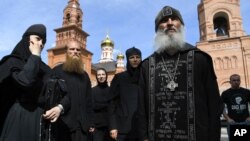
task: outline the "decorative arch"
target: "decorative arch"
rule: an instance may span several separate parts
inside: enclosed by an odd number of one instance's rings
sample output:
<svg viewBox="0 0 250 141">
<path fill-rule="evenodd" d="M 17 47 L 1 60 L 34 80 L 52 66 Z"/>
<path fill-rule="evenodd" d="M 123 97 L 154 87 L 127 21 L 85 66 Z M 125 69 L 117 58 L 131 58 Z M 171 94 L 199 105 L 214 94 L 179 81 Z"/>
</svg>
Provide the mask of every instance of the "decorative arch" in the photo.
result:
<svg viewBox="0 0 250 141">
<path fill-rule="evenodd" d="M 225 23 L 226 21 L 226 28 L 224 27 L 226 30 L 224 30 L 226 34 L 223 36 L 229 36 L 229 30 L 231 29 L 230 24 L 230 22 L 232 19 L 233 12 L 232 14 L 232 8 L 231 8 L 227 6 L 223 6 L 219 5 L 221 6 L 215 6 L 212 10 L 211 8 L 211 12 L 212 13 L 208 14 L 208 18 L 206 19 L 209 24 L 210 22 L 212 27 L 208 30 L 212 33 L 216 33 L 219 28 L 217 28 L 221 26 L 221 24 L 213 24 L 216 23 Z"/>
<path fill-rule="evenodd" d="M 81 19 L 82 21 L 80 14 L 78 12 L 77 17 L 77 22 L 78 24 L 81 23 Z"/>
<path fill-rule="evenodd" d="M 69 24 L 70 20 L 70 15 L 71 17 L 70 13 L 67 13 L 66 16 L 66 20 Z"/>
<path fill-rule="evenodd" d="M 225 56 L 223 59 L 223 68 L 226 69 L 230 69 L 231 67 L 231 62 L 229 58 L 230 57 Z"/>
<path fill-rule="evenodd" d="M 221 58 L 219 57 L 217 57 L 214 61 L 216 71 L 217 70 L 218 70 L 222 69 L 223 63 Z"/>
<path fill-rule="evenodd" d="M 232 66 L 233 69 L 238 68 L 238 61 L 236 56 L 232 56 L 231 58 Z"/>
<path fill-rule="evenodd" d="M 214 32 L 215 32 L 217 37 L 222 36 L 229 36 L 229 28 L 230 30 L 229 18 L 227 14 L 228 13 L 223 12 L 219 12 L 215 14 L 213 18 Z"/>
</svg>

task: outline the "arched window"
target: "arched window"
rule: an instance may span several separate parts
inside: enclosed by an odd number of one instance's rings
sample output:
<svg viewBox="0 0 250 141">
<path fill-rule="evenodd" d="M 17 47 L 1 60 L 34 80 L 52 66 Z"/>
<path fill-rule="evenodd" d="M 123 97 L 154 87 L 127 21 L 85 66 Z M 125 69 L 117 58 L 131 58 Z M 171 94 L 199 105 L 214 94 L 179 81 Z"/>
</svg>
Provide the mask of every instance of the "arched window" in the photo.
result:
<svg viewBox="0 0 250 141">
<path fill-rule="evenodd" d="M 229 36 L 229 27 L 228 16 L 227 14 L 223 12 L 220 12 L 214 15 L 213 23 L 214 25 L 214 30 L 216 33 L 216 35 L 217 37 L 222 36 Z"/>
<path fill-rule="evenodd" d="M 66 16 L 67 23 L 68 22 L 70 22 L 70 14 L 69 12 Z"/>
<path fill-rule="evenodd" d="M 77 17 L 77 23 L 80 23 L 81 21 L 80 22 L 81 18 L 79 14 Z"/>
<path fill-rule="evenodd" d="M 215 63 L 214 66 L 215 64 L 215 69 L 218 70 L 220 70 L 223 66 L 222 59 L 219 57 L 217 57 L 214 62 Z"/>
<path fill-rule="evenodd" d="M 236 56 L 232 56 L 231 59 L 232 63 L 232 67 L 233 69 L 237 68 L 237 57 Z"/>
<path fill-rule="evenodd" d="M 231 67 L 231 62 L 229 58 L 230 57 L 224 57 L 223 61 L 224 63 L 223 64 L 223 68 L 226 69 L 230 69 Z"/>
</svg>

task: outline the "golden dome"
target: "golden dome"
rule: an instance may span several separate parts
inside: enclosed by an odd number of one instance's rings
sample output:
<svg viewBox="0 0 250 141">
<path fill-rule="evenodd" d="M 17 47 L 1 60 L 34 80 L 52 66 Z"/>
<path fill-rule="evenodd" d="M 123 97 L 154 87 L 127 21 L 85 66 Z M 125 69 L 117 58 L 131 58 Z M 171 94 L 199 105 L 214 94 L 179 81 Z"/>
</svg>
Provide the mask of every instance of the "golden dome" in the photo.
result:
<svg viewBox="0 0 250 141">
<path fill-rule="evenodd" d="M 101 46 L 101 47 L 105 46 L 109 46 L 114 47 L 114 42 L 110 39 L 108 35 L 107 35 L 105 39 L 103 41 L 102 39 Z"/>
<path fill-rule="evenodd" d="M 124 59 L 124 55 L 120 53 L 120 54 L 117 55 L 117 60 L 120 59 Z"/>
</svg>

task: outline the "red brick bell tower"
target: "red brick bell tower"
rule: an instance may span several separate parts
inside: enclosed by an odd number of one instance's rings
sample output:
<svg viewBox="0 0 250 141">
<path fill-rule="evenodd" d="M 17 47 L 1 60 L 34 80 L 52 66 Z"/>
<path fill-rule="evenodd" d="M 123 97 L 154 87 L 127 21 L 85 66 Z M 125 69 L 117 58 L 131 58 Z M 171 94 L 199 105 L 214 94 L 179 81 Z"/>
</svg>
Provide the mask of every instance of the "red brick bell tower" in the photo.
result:
<svg viewBox="0 0 250 141">
<path fill-rule="evenodd" d="M 87 38 L 89 35 L 82 29 L 83 17 L 83 13 L 80 7 L 79 1 L 77 0 L 69 0 L 67 5 L 64 9 L 63 14 L 63 18 L 62 27 L 58 28 L 54 30 L 56 33 L 56 43 L 55 47 L 52 48 L 47 50 L 48 54 L 48 65 L 52 68 L 59 64 L 63 63 L 65 61 L 66 57 L 65 55 L 66 51 L 65 45 L 69 42 L 74 40 L 80 43 L 82 50 L 82 54 L 83 66 L 86 72 L 90 75 L 91 73 L 91 68 L 92 56 L 93 54 L 89 51 L 87 50 L 86 46 Z"/>
<path fill-rule="evenodd" d="M 242 24 L 242 18 L 240 14 L 240 0 L 202 0 L 198 6 L 199 27 L 200 33 L 200 40 L 197 44 L 197 47 L 211 55 L 216 73 L 219 86 L 221 92 L 230 87 L 229 83 L 228 83 L 230 75 L 236 73 L 241 76 L 241 86 L 243 87 L 250 88 L 250 36 L 245 34 Z"/>
</svg>

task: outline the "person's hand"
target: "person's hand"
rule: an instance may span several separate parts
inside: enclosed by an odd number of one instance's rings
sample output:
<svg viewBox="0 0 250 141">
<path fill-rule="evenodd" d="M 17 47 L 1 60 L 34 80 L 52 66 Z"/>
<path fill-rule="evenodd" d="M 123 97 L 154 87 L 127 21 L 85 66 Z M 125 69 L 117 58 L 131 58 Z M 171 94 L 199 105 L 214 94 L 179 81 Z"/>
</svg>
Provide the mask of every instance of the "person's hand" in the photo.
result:
<svg viewBox="0 0 250 141">
<path fill-rule="evenodd" d="M 91 127 L 89 128 L 89 132 L 94 132 L 95 130 L 95 128 Z"/>
<path fill-rule="evenodd" d="M 246 117 L 246 122 L 250 122 L 250 115 L 247 119 Z"/>
<path fill-rule="evenodd" d="M 56 122 L 59 117 L 62 110 L 62 109 L 57 106 L 55 107 L 54 107 L 49 110 L 44 113 L 46 114 L 43 114 L 43 117 L 46 119 L 50 120 L 50 122 Z"/>
<path fill-rule="evenodd" d="M 118 131 L 117 129 L 112 129 L 110 132 L 110 136 L 111 138 L 116 140 L 117 139 Z"/>
<path fill-rule="evenodd" d="M 235 121 L 233 119 L 229 118 L 227 120 L 228 123 L 234 123 Z"/>
<path fill-rule="evenodd" d="M 43 48 L 42 40 L 39 36 L 35 35 L 30 35 L 29 47 L 30 51 L 33 55 L 40 56 L 41 54 L 41 52 Z"/>
</svg>

